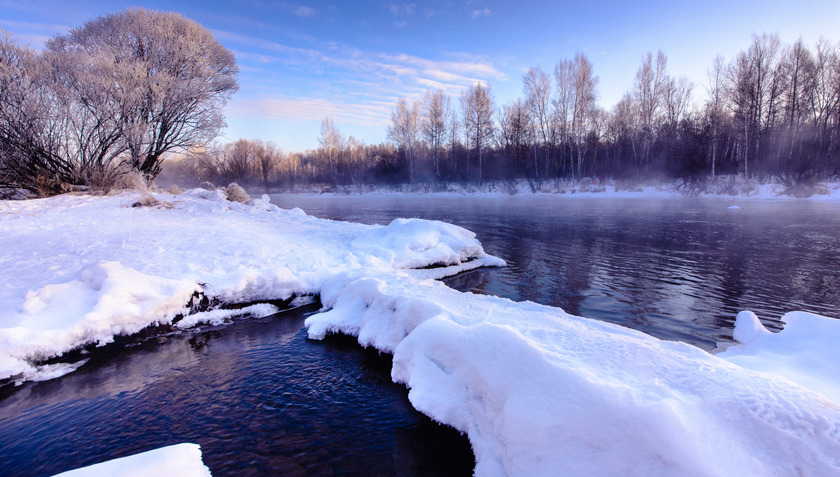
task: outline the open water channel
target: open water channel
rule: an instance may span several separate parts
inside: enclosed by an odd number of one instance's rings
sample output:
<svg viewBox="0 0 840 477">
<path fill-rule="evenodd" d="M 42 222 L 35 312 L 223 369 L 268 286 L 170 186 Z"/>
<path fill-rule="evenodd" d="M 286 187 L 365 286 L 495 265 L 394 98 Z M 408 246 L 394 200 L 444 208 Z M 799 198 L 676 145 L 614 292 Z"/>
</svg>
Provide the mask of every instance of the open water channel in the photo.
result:
<svg viewBox="0 0 840 477">
<path fill-rule="evenodd" d="M 410 408 L 404 387 L 390 382 L 390 358 L 359 347 L 351 338 L 333 337 L 321 342 L 307 340 L 302 322 L 318 305 L 269 317 L 142 339 L 122 340 L 97 354 L 77 372 L 55 380 L 0 390 L 0 475 L 46 475 L 179 442 L 200 443 L 205 462 L 215 475 L 302 475 L 339 473 L 374 475 L 471 475 L 473 460 L 467 439 L 451 429 L 437 425 Z M 322 196 L 274 195 L 271 201 L 283 207 L 300 207 L 311 215 L 331 219 L 386 224 L 395 217 L 416 217 L 449 221 L 475 231 L 488 252 L 506 259 L 508 267 L 473 271 L 445 280 L 453 288 L 558 306 L 573 314 L 619 323 L 664 339 L 686 341 L 711 351 L 717 343 L 730 343 L 735 313 L 750 308 L 771 328 L 781 328 L 779 318 L 785 311 L 804 310 L 837 317 L 840 303 L 840 205 L 806 201 L 782 202 L 670 199 L 615 199 L 558 197 Z"/>
</svg>

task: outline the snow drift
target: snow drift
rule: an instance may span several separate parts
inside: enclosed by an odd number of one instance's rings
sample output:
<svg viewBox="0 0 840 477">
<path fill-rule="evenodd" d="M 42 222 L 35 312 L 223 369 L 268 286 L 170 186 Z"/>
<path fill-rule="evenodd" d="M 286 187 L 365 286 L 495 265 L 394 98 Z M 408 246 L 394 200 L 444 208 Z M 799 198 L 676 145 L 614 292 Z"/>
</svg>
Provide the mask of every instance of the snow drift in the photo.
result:
<svg viewBox="0 0 840 477">
<path fill-rule="evenodd" d="M 241 310 L 206 309 L 198 313 L 191 305 L 199 295 L 217 303 L 247 303 L 320 293 L 324 281 L 336 274 L 352 270 L 392 270 L 431 267 L 416 273 L 439 277 L 480 266 L 504 264 L 501 260 L 486 255 L 472 232 L 450 224 L 416 219 L 395 221 L 386 227 L 320 220 L 306 215 L 301 209 L 284 210 L 271 205 L 267 196 L 244 204 L 227 201 L 223 192 L 198 189 L 179 195 L 156 194 L 158 207 L 137 207 L 138 195 L 131 192 L 109 197 L 75 196 L 69 195 L 40 200 L 0 202 L 0 261 L 4 271 L 0 279 L 0 379 L 13 377 L 18 381 L 52 378 L 75 369 L 81 364 L 38 365 L 43 361 L 84 345 L 105 345 L 119 335 L 130 335 L 152 325 L 168 325 L 185 316 L 176 326 L 187 327 L 202 323 L 219 324 L 241 315 L 265 316 L 278 310 L 265 304 Z"/>
<path fill-rule="evenodd" d="M 621 326 L 572 316 L 556 308 L 486 296 L 459 293 L 435 281 L 419 281 L 407 275 L 348 276 L 325 283 L 321 302 L 331 310 L 306 319 L 311 339 L 337 332 L 357 335 L 360 343 L 394 355 L 393 380 L 407 384 L 412 405 L 423 413 L 467 433 L 476 455 L 476 475 L 835 475 L 840 474 L 840 412 L 836 401 L 777 376 L 745 369 L 688 344 L 663 341 Z M 813 339 L 829 341 L 840 337 L 838 333 Z"/>
</svg>

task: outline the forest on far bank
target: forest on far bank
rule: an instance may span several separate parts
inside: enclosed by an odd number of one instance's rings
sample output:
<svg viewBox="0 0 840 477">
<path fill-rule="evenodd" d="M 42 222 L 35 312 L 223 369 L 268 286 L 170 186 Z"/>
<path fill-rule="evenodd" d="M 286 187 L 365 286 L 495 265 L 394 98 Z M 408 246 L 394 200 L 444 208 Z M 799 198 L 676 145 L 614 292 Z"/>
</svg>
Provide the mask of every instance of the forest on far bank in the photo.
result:
<svg viewBox="0 0 840 477">
<path fill-rule="evenodd" d="M 318 149 L 285 154 L 278 145 L 266 141 L 241 139 L 231 143 L 193 150 L 168 164 L 169 177 L 182 182 L 243 183 L 288 190 L 327 186 L 465 183 L 525 179 L 538 189 L 544 180 L 589 178 L 678 179 L 696 188 L 720 175 L 738 175 L 762 182 L 775 179 L 793 189 L 836 177 L 840 169 L 840 46 L 821 40 L 811 47 L 800 41 L 782 45 L 777 35 L 754 35 L 751 45 L 728 62 L 719 55 L 708 69 L 706 81 L 700 85 L 669 75 L 665 53 L 647 53 L 640 64 L 631 88 L 610 111 L 597 105 L 599 80 L 588 57 L 579 53 L 569 60 L 560 60 L 550 72 L 534 66 L 523 77 L 523 97 L 497 106 L 490 85 L 476 83 L 454 100 L 439 90 L 429 90 L 416 102 L 401 97 L 393 107 L 387 143 L 369 145 L 342 134 L 331 118 L 322 120 Z"/>
</svg>

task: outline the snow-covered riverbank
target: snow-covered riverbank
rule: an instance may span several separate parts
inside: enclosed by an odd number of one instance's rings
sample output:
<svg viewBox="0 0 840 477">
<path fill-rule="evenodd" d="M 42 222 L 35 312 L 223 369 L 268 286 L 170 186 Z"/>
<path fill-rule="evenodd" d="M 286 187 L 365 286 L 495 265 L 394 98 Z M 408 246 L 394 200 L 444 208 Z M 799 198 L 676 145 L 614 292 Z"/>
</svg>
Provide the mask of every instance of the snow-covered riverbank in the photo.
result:
<svg viewBox="0 0 840 477">
<path fill-rule="evenodd" d="M 169 324 L 187 314 L 176 326 L 185 327 L 207 322 L 216 323 L 244 314 L 266 315 L 277 311 L 276 307 L 263 304 L 243 310 L 212 310 L 189 314 L 200 296 L 223 303 L 244 303 L 284 299 L 319 293 L 324 281 L 338 273 L 354 270 L 401 270 L 433 266 L 437 268 L 412 272 L 418 275 L 437 278 L 480 266 L 503 264 L 501 260 L 486 255 L 472 233 L 454 225 L 420 220 L 397 220 L 385 227 L 319 220 L 299 210 L 282 210 L 268 203 L 267 197 L 244 204 L 227 201 L 223 192 L 197 189 L 177 196 L 157 194 L 158 204 L 151 207 L 134 207 L 141 196 L 131 193 L 108 197 L 66 195 L 42 200 L 0 202 L 0 246 L 4 272 L 0 280 L 0 379 L 12 377 L 19 380 L 47 379 L 72 370 L 74 365 L 57 364 L 39 367 L 35 364 L 90 343 L 107 344 L 116 335 L 133 334 L 153 324 Z"/>
<path fill-rule="evenodd" d="M 296 210 L 282 210 L 268 203 L 267 197 L 244 204 L 226 201 L 221 191 L 194 190 L 180 195 L 157 194 L 157 206 L 133 207 L 140 197 L 132 192 L 110 197 L 68 196 L 22 202 L 0 202 L 0 242 L 4 273 L 0 279 L 0 378 L 43 379 L 71 370 L 72 366 L 36 366 L 42 360 L 88 343 L 107 343 L 114 335 L 133 333 L 154 323 L 169 323 L 188 313 L 175 327 L 224 322 L 243 312 L 219 309 L 188 314 L 195 294 L 228 303 L 246 303 L 319 293 L 325 311 L 306 320 L 310 338 L 318 339 L 336 331 L 356 336 L 361 344 L 394 354 L 393 380 L 408 385 L 411 403 L 423 413 L 469 434 L 480 475 L 840 475 L 840 397 L 829 383 L 838 381 L 831 344 L 840 338 L 836 320 L 810 315 L 789 315 L 790 328 L 771 336 L 748 314 L 739 317 L 735 337 L 744 343 L 716 356 L 684 343 L 663 341 L 619 326 L 572 316 L 556 308 L 455 291 L 432 279 L 480 266 L 503 264 L 485 253 L 473 234 L 452 224 L 401 218 L 384 227 L 320 220 Z M 249 309 L 260 316 L 275 310 L 267 304 Z"/>
<path fill-rule="evenodd" d="M 761 183 L 754 181 L 745 181 L 739 177 L 725 176 L 703 184 L 679 181 L 663 182 L 652 181 L 642 182 L 615 179 L 605 180 L 586 178 L 579 180 L 545 180 L 538 183 L 521 179 L 510 181 L 491 181 L 481 184 L 462 184 L 458 183 L 401 185 L 389 186 L 379 185 L 318 186 L 298 188 L 295 193 L 299 195 L 317 195 L 397 197 L 402 196 L 422 196 L 426 195 L 460 197 L 464 196 L 489 197 L 551 197 L 564 198 L 587 197 L 614 198 L 670 198 L 679 197 L 701 199 L 715 199 L 732 201 L 757 200 L 787 201 L 791 200 L 840 201 L 840 182 L 821 182 L 806 186 L 790 187 L 781 183 L 772 181 Z M 285 190 L 271 191 L 280 194 Z"/>
</svg>

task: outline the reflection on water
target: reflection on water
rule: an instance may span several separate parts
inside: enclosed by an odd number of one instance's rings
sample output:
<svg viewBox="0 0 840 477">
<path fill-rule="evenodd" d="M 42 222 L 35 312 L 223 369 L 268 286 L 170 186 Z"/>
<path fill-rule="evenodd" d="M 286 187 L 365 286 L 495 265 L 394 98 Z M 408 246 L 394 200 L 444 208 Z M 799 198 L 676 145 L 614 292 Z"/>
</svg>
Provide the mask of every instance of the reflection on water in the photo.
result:
<svg viewBox="0 0 840 477">
<path fill-rule="evenodd" d="M 446 280 L 453 288 L 558 306 L 571 313 L 621 324 L 665 339 L 685 341 L 710 350 L 719 342 L 730 342 L 735 315 L 744 308 L 755 311 L 770 328 L 780 328 L 779 316 L 788 311 L 804 310 L 837 317 L 840 303 L 838 212 L 840 206 L 831 203 L 742 201 L 740 211 L 728 208 L 735 200 L 623 199 L 551 197 L 411 197 L 382 199 L 368 196 L 325 197 L 276 195 L 271 200 L 283 207 L 300 207 L 311 215 L 334 219 L 385 224 L 396 217 L 416 217 L 449 221 L 475 231 L 488 252 L 506 259 L 508 268 L 477 270 Z"/>
<path fill-rule="evenodd" d="M 98 353 L 77 372 L 53 381 L 26 384 L 15 390 L 5 390 L 0 406 L 0 475 L 46 475 L 179 442 L 200 443 L 205 463 L 215 475 L 327 475 L 339 472 L 372 475 L 471 475 L 474 462 L 467 439 L 450 428 L 439 426 L 410 408 L 404 387 L 390 382 L 390 357 L 359 348 L 354 339 L 336 337 L 320 342 L 306 340 L 302 313 L 239 322 L 222 328 L 212 328 L 159 337 L 125 348 Z"/>
</svg>

